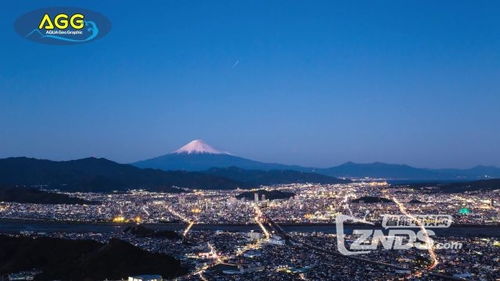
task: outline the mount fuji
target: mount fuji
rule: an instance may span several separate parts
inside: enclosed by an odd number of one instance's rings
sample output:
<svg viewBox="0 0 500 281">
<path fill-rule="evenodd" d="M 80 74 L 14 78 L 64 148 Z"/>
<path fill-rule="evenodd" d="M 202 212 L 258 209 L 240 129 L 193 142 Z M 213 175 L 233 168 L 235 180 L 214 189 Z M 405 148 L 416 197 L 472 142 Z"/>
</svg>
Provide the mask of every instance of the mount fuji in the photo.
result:
<svg viewBox="0 0 500 281">
<path fill-rule="evenodd" d="M 202 140 L 198 139 L 190 142 L 178 149 L 168 154 L 153 158 L 133 163 L 131 164 L 141 168 L 150 168 L 166 170 L 204 171 L 215 167 L 219 168 L 238 167 L 243 169 L 264 170 L 287 170 L 312 171 L 313 169 L 306 168 L 298 166 L 269 163 L 260 162 L 232 155 L 233 154 L 216 149 Z"/>
<path fill-rule="evenodd" d="M 173 152 L 179 154 L 185 153 L 188 154 L 201 154 L 205 153 L 210 154 L 228 154 L 230 153 L 220 151 L 214 148 L 200 139 L 198 139 L 190 142 Z"/>
<path fill-rule="evenodd" d="M 381 163 L 380 162 L 370 163 L 358 163 L 348 162 L 337 166 L 326 168 L 316 168 L 293 165 L 288 165 L 273 163 L 266 163 L 235 156 L 229 153 L 217 149 L 213 147 L 201 140 L 194 140 L 169 154 L 146 160 L 137 162 L 131 164 L 141 168 L 152 168 L 164 170 L 207 171 L 213 168 L 226 168 L 237 167 L 241 169 L 266 171 L 277 170 L 288 170 L 309 173 L 319 174 L 332 177 L 343 178 L 382 178 L 392 180 L 450 180 L 455 181 L 488 179 L 493 178 L 500 178 L 500 168 L 489 166 L 478 166 L 468 169 L 432 169 L 418 168 L 406 165 Z M 236 171 L 233 169 L 228 169 L 227 173 Z M 216 173 L 220 174 L 220 170 Z"/>
</svg>

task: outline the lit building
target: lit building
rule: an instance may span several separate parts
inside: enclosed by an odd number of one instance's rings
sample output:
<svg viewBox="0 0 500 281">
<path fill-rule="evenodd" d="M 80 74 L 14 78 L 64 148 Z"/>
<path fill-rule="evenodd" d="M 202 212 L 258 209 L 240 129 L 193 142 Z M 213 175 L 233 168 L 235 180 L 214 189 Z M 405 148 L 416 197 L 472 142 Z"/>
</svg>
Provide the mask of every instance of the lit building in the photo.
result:
<svg viewBox="0 0 500 281">
<path fill-rule="evenodd" d="M 138 276 L 134 276 L 128 277 L 128 281 L 163 281 L 163 280 L 162 276 L 158 275 L 136 275 Z"/>
</svg>

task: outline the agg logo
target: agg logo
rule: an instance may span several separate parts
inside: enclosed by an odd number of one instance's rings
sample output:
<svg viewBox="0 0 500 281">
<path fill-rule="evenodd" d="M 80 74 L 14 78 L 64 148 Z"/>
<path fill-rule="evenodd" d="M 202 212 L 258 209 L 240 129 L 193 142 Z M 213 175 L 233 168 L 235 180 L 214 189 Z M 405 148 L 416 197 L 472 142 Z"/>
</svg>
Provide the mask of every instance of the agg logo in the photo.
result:
<svg viewBox="0 0 500 281">
<path fill-rule="evenodd" d="M 85 24 L 83 20 L 85 15 L 79 13 L 73 15 L 70 17 L 66 14 L 59 14 L 54 17 L 54 20 L 51 20 L 50 14 L 45 14 L 42 19 L 38 28 L 39 29 L 43 29 L 50 30 L 54 29 L 54 25 L 59 29 L 65 29 L 69 27 L 69 23 L 73 29 L 79 30 L 83 28 Z M 68 18 L 70 19 L 68 22 Z"/>
<path fill-rule="evenodd" d="M 86 43 L 101 38 L 107 34 L 111 28 L 111 24 L 107 18 L 100 14 L 86 9 L 66 7 L 58 7 L 56 8 L 48 8 L 36 10 L 28 13 L 18 18 L 15 23 L 15 29 L 17 33 L 26 39 L 40 43 L 49 44 L 62 45 Z"/>
</svg>

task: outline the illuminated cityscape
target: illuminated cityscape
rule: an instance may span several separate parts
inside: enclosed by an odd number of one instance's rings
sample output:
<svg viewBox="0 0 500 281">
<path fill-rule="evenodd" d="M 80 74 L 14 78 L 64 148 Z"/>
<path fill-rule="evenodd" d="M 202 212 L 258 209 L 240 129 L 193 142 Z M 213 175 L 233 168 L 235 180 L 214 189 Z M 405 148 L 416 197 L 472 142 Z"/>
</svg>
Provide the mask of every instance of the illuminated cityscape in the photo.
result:
<svg viewBox="0 0 500 281">
<path fill-rule="evenodd" d="M 449 1 L 393 0 L 381 1 L 197 0 L 117 1 L 77 0 L 69 1 L 5 0 L 0 11 L 1 40 L 0 49 L 0 281 L 482 281 L 500 281 L 500 1 Z"/>
<path fill-rule="evenodd" d="M 183 280 L 281 280 L 365 280 L 367 272 L 372 280 L 427 280 L 452 279 L 495 280 L 498 276 L 499 248 L 498 223 L 500 214 L 498 204 L 500 195 L 498 191 L 449 194 L 430 192 L 419 192 L 407 187 L 395 187 L 383 182 L 357 182 L 348 184 L 321 185 L 317 184 L 292 184 L 262 187 L 257 190 L 275 190 L 291 192 L 296 195 L 288 199 L 268 200 L 254 196 L 253 200 L 235 198 L 244 190 L 196 190 L 179 193 L 162 193 L 137 190 L 121 193 L 75 193 L 70 195 L 98 203 L 86 205 L 54 205 L 2 203 L 0 217 L 4 220 L 19 220 L 53 222 L 53 224 L 19 228 L 21 235 L 74 239 L 90 239 L 105 243 L 113 238 L 121 239 L 148 251 L 166 254 L 176 257 L 190 270 L 190 274 L 177 278 Z M 340 214 L 348 214 L 378 226 L 382 214 L 402 214 L 395 203 L 381 203 L 351 202 L 356 199 L 376 196 L 393 198 L 405 206 L 407 212 L 414 214 L 453 214 L 453 225 L 449 232 L 432 238 L 436 242 L 461 243 L 462 249 L 436 249 L 436 266 L 431 270 L 427 270 L 430 260 L 427 252 L 418 249 L 402 250 L 388 250 L 379 249 L 363 256 L 361 260 L 338 254 L 334 220 Z M 176 239 L 169 239 L 138 236 L 123 230 L 136 226 L 143 226 L 155 229 L 174 231 L 179 235 Z M 87 227 L 66 231 L 60 231 L 75 222 Z M 467 229 L 469 225 L 483 226 L 486 230 Z M 355 238 L 352 234 L 346 234 L 347 242 Z M 279 233 L 284 227 L 286 234 Z M 464 207 L 469 211 L 464 214 Z"/>
<path fill-rule="evenodd" d="M 321 223 L 334 223 L 337 214 L 343 213 L 363 218 L 374 223 L 381 218 L 381 214 L 400 214 L 400 210 L 395 204 L 374 203 L 370 204 L 349 202 L 355 199 L 369 196 L 394 197 L 406 205 L 411 214 L 454 214 L 454 224 L 467 224 L 496 225 L 500 217 L 499 211 L 500 194 L 499 190 L 471 192 L 459 194 L 423 192 L 409 188 L 391 188 L 387 183 L 370 182 L 360 183 L 328 185 L 308 184 L 292 184 L 261 188 L 267 190 L 290 191 L 296 195 L 287 200 L 269 200 L 259 201 L 260 205 L 265 207 L 266 214 L 275 221 L 282 224 Z M 253 200 L 239 200 L 235 197 L 244 190 L 197 190 L 181 193 L 161 193 L 136 190 L 131 192 L 106 194 L 102 193 L 70 193 L 69 195 L 100 203 L 95 205 L 55 205 L 4 203 L 0 205 L 0 217 L 5 218 L 88 222 L 134 222 L 143 223 L 194 222 L 198 224 L 253 224 Z M 463 215 L 464 207 L 472 212 Z"/>
</svg>

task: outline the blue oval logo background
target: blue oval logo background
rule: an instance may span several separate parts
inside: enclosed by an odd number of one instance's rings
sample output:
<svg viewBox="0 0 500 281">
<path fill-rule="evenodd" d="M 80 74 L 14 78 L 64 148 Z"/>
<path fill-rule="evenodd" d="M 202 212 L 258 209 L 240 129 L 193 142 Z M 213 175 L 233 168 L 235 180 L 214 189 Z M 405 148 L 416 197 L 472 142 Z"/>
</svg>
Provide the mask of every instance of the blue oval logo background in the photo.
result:
<svg viewBox="0 0 500 281">
<path fill-rule="evenodd" d="M 104 37 L 111 30 L 111 23 L 106 17 L 99 13 L 86 9 L 71 7 L 53 7 L 49 8 L 44 8 L 32 11 L 21 16 L 17 19 L 14 25 L 16 32 L 21 36 L 29 40 L 40 43 L 58 45 L 65 45 L 87 43 Z M 83 15 L 83 28 L 74 28 L 70 23 L 70 17 L 77 14 Z M 59 28 L 61 24 L 56 24 L 56 17 L 62 14 L 68 15 L 62 20 L 67 20 L 66 24 L 67 28 Z M 52 29 L 39 28 L 45 16 L 44 25 L 49 27 L 52 23 Z M 47 21 L 46 15 L 49 16 Z"/>
</svg>

